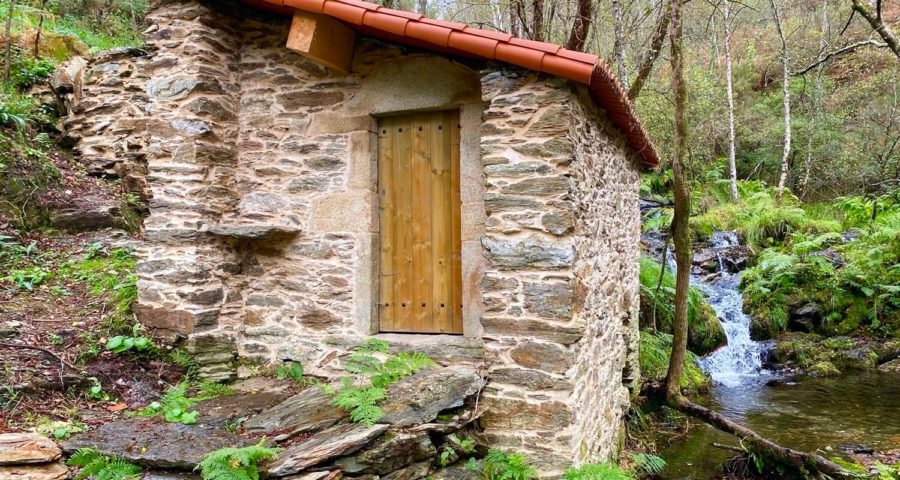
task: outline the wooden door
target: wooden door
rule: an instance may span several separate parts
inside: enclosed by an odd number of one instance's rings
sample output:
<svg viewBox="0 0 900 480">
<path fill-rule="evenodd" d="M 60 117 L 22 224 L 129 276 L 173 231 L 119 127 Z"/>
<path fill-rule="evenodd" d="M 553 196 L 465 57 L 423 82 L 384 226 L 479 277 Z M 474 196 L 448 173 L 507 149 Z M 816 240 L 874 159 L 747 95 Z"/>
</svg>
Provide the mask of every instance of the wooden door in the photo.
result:
<svg viewBox="0 0 900 480">
<path fill-rule="evenodd" d="M 387 332 L 432 333 L 462 334 L 461 266 L 460 261 L 459 116 L 458 111 L 442 111 L 380 118 L 379 126 L 380 262 L 380 331 Z"/>
</svg>

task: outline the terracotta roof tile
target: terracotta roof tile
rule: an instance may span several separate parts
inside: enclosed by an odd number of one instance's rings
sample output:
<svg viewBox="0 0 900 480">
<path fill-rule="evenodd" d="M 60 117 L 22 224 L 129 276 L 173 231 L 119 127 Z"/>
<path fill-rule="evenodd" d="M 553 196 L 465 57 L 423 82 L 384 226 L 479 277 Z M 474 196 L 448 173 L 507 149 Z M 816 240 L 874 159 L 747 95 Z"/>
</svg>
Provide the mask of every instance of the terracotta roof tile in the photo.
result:
<svg viewBox="0 0 900 480">
<path fill-rule="evenodd" d="M 279 12 L 285 12 L 285 7 L 329 15 L 344 21 L 366 34 L 441 52 L 488 60 L 497 60 L 532 70 L 562 77 L 587 86 L 594 102 L 605 110 L 609 119 L 624 133 L 629 145 L 640 157 L 645 166 L 654 167 L 659 165 L 658 153 L 635 115 L 632 105 L 620 83 L 610 72 L 604 62 L 595 55 L 563 49 L 558 45 L 517 38 L 505 33 L 476 29 L 462 23 L 430 19 L 415 13 L 390 9 L 360 0 L 242 0 L 246 3 Z"/>
<path fill-rule="evenodd" d="M 424 15 L 413 12 L 391 9 L 383 7 L 379 7 L 378 12 L 383 14 L 405 18 L 412 20 L 418 21 L 424 17 Z"/>
<path fill-rule="evenodd" d="M 544 55 L 541 67 L 541 71 L 566 78 L 584 84 L 589 84 L 594 68 L 593 64 L 582 62 L 556 55 Z"/>
<path fill-rule="evenodd" d="M 468 26 L 467 24 L 459 22 L 455 22 L 445 21 L 427 18 L 423 17 L 418 21 L 425 23 L 444 27 L 449 28 L 456 30 L 465 30 Z"/>
<path fill-rule="evenodd" d="M 458 31 L 453 31 L 449 37 L 449 46 L 460 50 L 470 52 L 478 56 L 489 58 L 495 58 L 495 51 L 498 41 L 491 39 L 473 35 Z"/>
<path fill-rule="evenodd" d="M 449 37 L 453 30 L 448 28 L 428 24 L 421 22 L 410 22 L 407 26 L 406 31 L 406 35 L 410 37 L 428 42 L 438 46 L 444 47 L 448 46 Z"/>
<path fill-rule="evenodd" d="M 326 0 L 284 0 L 283 5 L 315 13 L 323 13 L 324 4 Z M 273 2 L 270 0 L 256 0 L 262 2 L 275 3 L 279 2 Z"/>
<path fill-rule="evenodd" d="M 546 53 L 539 51 L 507 43 L 498 43 L 496 51 L 496 59 L 505 62 L 509 63 L 533 70 L 540 71 L 543 59 Z"/>
<path fill-rule="evenodd" d="M 381 14 L 377 12 L 368 11 L 363 18 L 363 25 L 369 27 L 396 35 L 403 36 L 405 35 L 407 25 L 411 20 L 403 17 Z"/>
<path fill-rule="evenodd" d="M 377 10 L 381 6 L 374 3 L 357 0 L 341 0 L 341 2 L 347 4 L 355 6 L 369 10 Z"/>
<path fill-rule="evenodd" d="M 551 44 L 545 42 L 541 42 L 513 37 L 509 41 L 511 44 L 542 51 L 549 53 L 556 54 L 561 48 L 559 45 Z"/>
</svg>

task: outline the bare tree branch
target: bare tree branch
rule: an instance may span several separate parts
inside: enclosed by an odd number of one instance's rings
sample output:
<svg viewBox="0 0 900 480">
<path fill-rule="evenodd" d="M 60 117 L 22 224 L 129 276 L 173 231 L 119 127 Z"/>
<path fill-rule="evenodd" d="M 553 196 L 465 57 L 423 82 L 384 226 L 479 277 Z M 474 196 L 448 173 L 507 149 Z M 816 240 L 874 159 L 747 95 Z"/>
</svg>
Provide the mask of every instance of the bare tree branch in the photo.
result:
<svg viewBox="0 0 900 480">
<path fill-rule="evenodd" d="M 876 33 L 878 33 L 895 55 L 900 59 L 900 42 L 891 29 L 886 25 L 881 17 L 881 2 L 878 3 L 876 12 L 872 12 L 870 7 L 861 0 L 852 0 L 852 5 L 853 11 L 857 12 L 866 19 Z"/>
<path fill-rule="evenodd" d="M 798 76 L 803 75 L 834 58 L 854 51 L 862 47 L 870 46 L 876 48 L 888 48 L 887 44 L 878 42 L 872 39 L 858 42 L 843 47 L 834 51 L 829 52 L 821 56 L 812 63 L 802 69 L 791 73 L 792 76 Z"/>
<path fill-rule="evenodd" d="M 671 16 L 671 4 L 665 1 L 660 7 L 662 11 L 657 21 L 654 32 L 650 42 L 650 46 L 643 57 L 636 76 L 631 85 L 628 91 L 628 95 L 629 99 L 634 100 L 640 93 L 647 79 L 652 71 L 653 67 L 661 52 L 667 33 Z"/>
</svg>

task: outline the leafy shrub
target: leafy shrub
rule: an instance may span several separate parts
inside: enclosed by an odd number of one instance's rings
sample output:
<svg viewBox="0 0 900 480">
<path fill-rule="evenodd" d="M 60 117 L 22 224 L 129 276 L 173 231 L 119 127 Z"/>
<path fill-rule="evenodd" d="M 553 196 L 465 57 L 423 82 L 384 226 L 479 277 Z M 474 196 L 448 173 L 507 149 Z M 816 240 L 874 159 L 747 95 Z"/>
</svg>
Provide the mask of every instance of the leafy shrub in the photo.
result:
<svg viewBox="0 0 900 480">
<path fill-rule="evenodd" d="M 385 390 L 392 384 L 423 369 L 434 365 L 433 360 L 423 354 L 402 352 L 392 355 L 388 353 L 389 344 L 379 339 L 368 339 L 354 351 L 344 366 L 346 371 L 355 375 L 355 377 L 343 377 L 338 390 L 326 386 L 326 391 L 334 395 L 333 404 L 349 412 L 352 421 L 371 426 L 383 416 L 383 411 L 376 405 L 387 396 Z"/>
<path fill-rule="evenodd" d="M 80 468 L 80 471 L 74 476 L 75 480 L 134 480 L 138 479 L 141 473 L 141 468 L 124 460 L 110 456 L 101 454 L 98 450 L 83 448 L 75 452 L 67 461 L 67 465 Z"/>
<path fill-rule="evenodd" d="M 521 454 L 508 452 L 498 449 L 491 449 L 483 460 L 482 473 L 483 480 L 531 480 L 537 478 L 537 471 L 531 466 L 527 457 Z"/>
<path fill-rule="evenodd" d="M 201 474 L 202 480 L 258 480 L 260 476 L 258 468 L 258 463 L 277 457 L 278 449 L 264 447 L 265 438 L 259 444 L 240 448 L 225 448 L 214 451 L 206 455 L 196 468 Z"/>
<path fill-rule="evenodd" d="M 672 336 L 664 333 L 656 334 L 642 330 L 640 338 L 639 361 L 642 375 L 649 379 L 661 380 L 666 377 L 672 346 Z M 693 391 L 703 390 L 708 387 L 709 379 L 696 363 L 697 356 L 688 350 L 685 360 L 684 370 L 681 382 L 681 387 Z"/>
<path fill-rule="evenodd" d="M 661 264 L 649 257 L 643 255 L 640 259 L 640 298 L 641 302 L 640 321 L 642 328 L 655 328 L 666 333 L 672 333 L 674 310 L 675 277 L 668 267 L 660 282 Z M 723 329 L 713 309 L 706 301 L 701 291 L 691 286 L 688 296 L 689 349 L 695 353 L 702 355 L 725 343 L 726 337 Z"/>
</svg>

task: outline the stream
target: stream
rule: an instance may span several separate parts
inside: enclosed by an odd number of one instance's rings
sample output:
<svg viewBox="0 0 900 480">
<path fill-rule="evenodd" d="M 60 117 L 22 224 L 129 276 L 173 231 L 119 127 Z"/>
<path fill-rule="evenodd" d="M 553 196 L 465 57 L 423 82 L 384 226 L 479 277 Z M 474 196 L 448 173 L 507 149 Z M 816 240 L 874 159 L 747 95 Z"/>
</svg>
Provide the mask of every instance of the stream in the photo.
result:
<svg viewBox="0 0 900 480">
<path fill-rule="evenodd" d="M 715 311 L 726 333 L 727 345 L 701 358 L 698 364 L 712 377 L 710 392 L 693 400 L 712 408 L 787 447 L 809 451 L 824 450 L 826 454 L 838 455 L 842 452 L 864 449 L 895 449 L 900 447 L 900 376 L 875 372 L 857 372 L 833 378 L 819 378 L 808 376 L 787 377 L 763 368 L 763 357 L 769 346 L 750 338 L 750 317 L 742 311 L 743 298 L 739 289 L 740 273 L 727 273 L 719 255 L 719 273 L 708 277 L 691 275 L 691 284 L 702 291 Z M 694 425 L 685 436 L 664 435 L 660 439 L 660 455 L 667 463 L 662 479 L 705 479 L 721 477 L 720 465 L 734 453 L 713 447 L 712 443 L 736 445 L 734 437 L 692 420 Z M 715 252 L 737 244 L 739 238 L 731 232 L 716 232 L 709 241 Z M 667 262 L 674 270 L 674 262 L 668 257 Z"/>
</svg>

